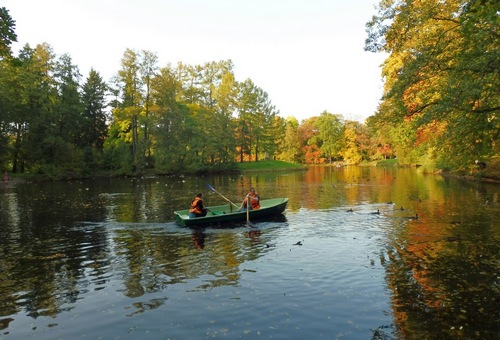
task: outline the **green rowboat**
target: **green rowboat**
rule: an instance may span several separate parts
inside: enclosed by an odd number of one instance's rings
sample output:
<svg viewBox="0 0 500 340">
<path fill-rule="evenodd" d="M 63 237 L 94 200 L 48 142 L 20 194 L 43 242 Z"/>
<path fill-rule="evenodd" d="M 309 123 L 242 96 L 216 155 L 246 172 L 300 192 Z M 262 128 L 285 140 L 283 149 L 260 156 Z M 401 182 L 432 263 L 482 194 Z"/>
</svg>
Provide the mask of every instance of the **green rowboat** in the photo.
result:
<svg viewBox="0 0 500 340">
<path fill-rule="evenodd" d="M 246 211 L 240 211 L 231 204 L 225 204 L 227 205 L 212 206 L 208 207 L 208 212 L 205 217 L 189 218 L 189 209 L 177 211 L 174 212 L 177 223 L 183 226 L 191 227 L 217 223 L 246 221 L 247 217 Z M 275 198 L 273 199 L 268 199 L 260 200 L 261 208 L 256 210 L 249 210 L 249 220 L 251 221 L 282 214 L 286 207 L 289 198 Z"/>
</svg>

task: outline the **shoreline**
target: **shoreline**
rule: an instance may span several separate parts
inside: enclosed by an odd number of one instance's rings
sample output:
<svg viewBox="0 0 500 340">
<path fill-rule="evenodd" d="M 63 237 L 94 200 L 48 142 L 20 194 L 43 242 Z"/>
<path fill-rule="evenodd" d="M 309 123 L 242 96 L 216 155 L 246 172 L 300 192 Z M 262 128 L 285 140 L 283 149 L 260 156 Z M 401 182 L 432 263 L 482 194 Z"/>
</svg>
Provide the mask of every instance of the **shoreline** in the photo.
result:
<svg viewBox="0 0 500 340">
<path fill-rule="evenodd" d="M 83 176 L 77 176 L 54 178 L 40 174 L 33 175 L 27 174 L 10 174 L 8 182 L 3 181 L 4 185 L 28 182 L 63 181 L 74 181 L 91 179 L 114 178 L 135 178 L 154 177 L 177 176 L 199 176 L 201 173 L 187 172 L 181 172 L 173 174 L 162 174 L 152 171 L 148 171 L 143 173 L 125 175 L 98 174 Z M 282 166 L 287 162 L 275 161 L 267 162 L 250 162 L 244 163 L 247 167 L 242 166 L 236 171 L 217 171 L 212 173 L 222 174 L 247 173 L 306 171 L 312 166 L 339 167 L 337 163 L 328 164 L 308 165 L 287 163 L 291 165 Z M 485 182 L 495 184 L 500 184 L 500 176 L 495 174 L 500 174 L 500 167 L 497 170 L 497 165 L 500 166 L 500 160 L 497 162 L 492 162 L 490 167 L 484 170 L 479 170 L 475 173 L 467 174 L 449 171 L 438 170 L 430 171 L 424 168 L 420 169 L 423 173 L 458 178 L 469 181 Z M 366 162 L 356 165 L 342 164 L 341 167 L 346 166 L 356 166 L 365 167 L 369 166 L 388 167 L 403 167 L 422 168 L 414 164 L 410 165 L 400 164 L 393 160 L 379 161 Z M 203 172 L 204 175 L 209 175 L 213 172 Z M 251 167 L 247 166 L 252 163 Z"/>
</svg>

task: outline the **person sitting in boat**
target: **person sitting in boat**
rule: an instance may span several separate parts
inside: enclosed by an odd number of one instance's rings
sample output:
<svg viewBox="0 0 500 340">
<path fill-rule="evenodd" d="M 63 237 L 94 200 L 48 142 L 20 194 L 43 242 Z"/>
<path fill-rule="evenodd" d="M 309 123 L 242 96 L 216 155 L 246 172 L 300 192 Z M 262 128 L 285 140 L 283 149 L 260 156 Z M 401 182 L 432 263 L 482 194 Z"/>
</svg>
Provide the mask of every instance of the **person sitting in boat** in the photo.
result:
<svg viewBox="0 0 500 340">
<path fill-rule="evenodd" d="M 208 209 L 204 207 L 204 203 L 202 197 L 202 193 L 198 193 L 191 203 L 191 206 L 189 212 L 189 218 L 203 217 L 207 215 L 207 213 Z"/>
<path fill-rule="evenodd" d="M 246 211 L 247 204 L 248 198 L 250 201 L 250 210 L 256 210 L 260 208 L 260 197 L 253 187 L 252 187 L 247 195 L 243 201 L 240 208 L 239 207 L 239 211 Z"/>
</svg>

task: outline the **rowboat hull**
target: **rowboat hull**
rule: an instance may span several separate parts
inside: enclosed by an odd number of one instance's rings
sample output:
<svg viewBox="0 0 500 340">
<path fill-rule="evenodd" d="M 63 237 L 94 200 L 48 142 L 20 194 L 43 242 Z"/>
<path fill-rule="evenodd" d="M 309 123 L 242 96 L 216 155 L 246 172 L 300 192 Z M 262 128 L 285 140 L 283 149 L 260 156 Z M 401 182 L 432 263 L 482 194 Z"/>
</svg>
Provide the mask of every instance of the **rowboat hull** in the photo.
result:
<svg viewBox="0 0 500 340">
<path fill-rule="evenodd" d="M 174 212 L 177 223 L 183 226 L 189 227 L 228 222 L 235 222 L 246 221 L 247 217 L 246 211 L 238 211 L 235 207 L 230 204 L 208 207 L 208 212 L 206 217 L 189 218 L 189 209 Z M 286 207 L 289 198 L 275 198 L 260 201 L 261 208 L 257 210 L 249 210 L 249 217 L 250 221 L 266 218 L 279 215 L 283 213 Z"/>
</svg>

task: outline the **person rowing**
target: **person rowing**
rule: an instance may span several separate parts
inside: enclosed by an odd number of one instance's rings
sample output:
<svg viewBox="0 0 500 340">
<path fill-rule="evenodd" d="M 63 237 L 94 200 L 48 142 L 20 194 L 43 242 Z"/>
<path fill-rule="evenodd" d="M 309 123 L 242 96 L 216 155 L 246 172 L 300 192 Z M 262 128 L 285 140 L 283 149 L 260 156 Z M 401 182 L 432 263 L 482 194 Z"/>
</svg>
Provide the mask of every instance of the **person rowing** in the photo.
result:
<svg viewBox="0 0 500 340">
<path fill-rule="evenodd" d="M 255 188 L 252 187 L 240 206 L 239 211 L 246 211 L 247 207 L 247 201 L 250 200 L 250 203 L 249 210 L 256 210 L 260 208 L 260 197 L 258 193 L 256 192 Z"/>
</svg>

